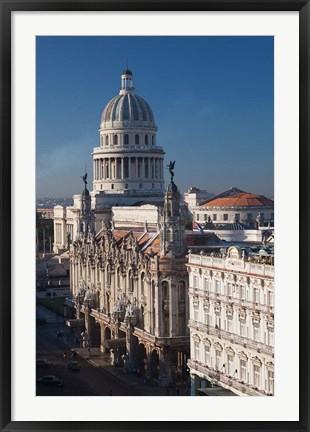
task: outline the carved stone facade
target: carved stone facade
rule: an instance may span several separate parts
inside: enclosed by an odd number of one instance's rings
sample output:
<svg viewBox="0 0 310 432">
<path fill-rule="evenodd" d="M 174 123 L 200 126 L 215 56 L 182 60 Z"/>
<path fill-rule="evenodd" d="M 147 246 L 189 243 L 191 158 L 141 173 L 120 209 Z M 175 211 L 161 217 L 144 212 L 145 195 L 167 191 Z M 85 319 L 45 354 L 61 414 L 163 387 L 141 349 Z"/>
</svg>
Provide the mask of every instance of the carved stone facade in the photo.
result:
<svg viewBox="0 0 310 432">
<path fill-rule="evenodd" d="M 160 222 L 156 228 L 144 226 L 136 227 L 131 230 L 105 226 L 96 234 L 90 231 L 80 236 L 71 244 L 70 261 L 71 289 L 78 319 L 84 319 L 88 345 L 99 346 L 102 352 L 109 352 L 115 365 L 125 368 L 127 372 L 137 371 L 148 379 L 155 380 L 162 386 L 173 385 L 178 377 L 185 376 L 187 360 L 189 356 L 188 303 L 188 276 L 186 266 L 183 223 L 179 205 L 179 193 L 177 188 L 171 192 L 169 186 L 164 198 L 168 202 L 172 201 L 173 213 L 169 213 L 166 205 L 160 212 Z M 162 233 L 170 231 L 171 239 L 178 238 L 180 242 L 171 243 L 169 248 Z"/>
<path fill-rule="evenodd" d="M 232 246 L 220 256 L 190 253 L 188 265 L 189 280 L 190 316 L 189 322 L 191 341 L 191 357 L 188 362 L 190 370 L 192 386 L 191 395 L 197 394 L 197 389 L 211 386 L 215 384 L 230 390 L 239 395 L 274 395 L 274 275 L 273 258 L 269 256 L 250 257 L 238 247 Z"/>
</svg>

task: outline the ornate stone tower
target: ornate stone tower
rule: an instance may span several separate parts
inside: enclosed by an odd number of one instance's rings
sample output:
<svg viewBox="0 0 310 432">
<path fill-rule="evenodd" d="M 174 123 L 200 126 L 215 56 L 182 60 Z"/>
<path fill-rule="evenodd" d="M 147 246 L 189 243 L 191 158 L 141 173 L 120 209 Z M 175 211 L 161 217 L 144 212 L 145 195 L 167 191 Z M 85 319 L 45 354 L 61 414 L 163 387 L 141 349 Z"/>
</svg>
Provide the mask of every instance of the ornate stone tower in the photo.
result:
<svg viewBox="0 0 310 432">
<path fill-rule="evenodd" d="M 185 243 L 184 221 L 180 206 L 180 194 L 176 185 L 173 180 L 174 174 L 172 170 L 175 162 L 173 162 L 173 166 L 171 169 L 171 161 L 170 166 L 171 180 L 166 190 L 164 198 L 164 207 L 161 216 L 161 223 L 160 221 L 161 228 L 160 232 L 161 246 L 160 255 L 170 257 L 184 257 L 186 252 Z"/>
<path fill-rule="evenodd" d="M 87 173 L 82 177 L 84 182 L 84 188 L 81 195 L 81 210 L 79 216 L 78 232 L 78 236 L 81 235 L 87 237 L 89 233 L 94 234 L 95 232 L 95 218 L 94 213 L 91 208 L 91 199 L 90 194 L 87 188 L 87 183 L 86 179 L 87 177 Z"/>
</svg>

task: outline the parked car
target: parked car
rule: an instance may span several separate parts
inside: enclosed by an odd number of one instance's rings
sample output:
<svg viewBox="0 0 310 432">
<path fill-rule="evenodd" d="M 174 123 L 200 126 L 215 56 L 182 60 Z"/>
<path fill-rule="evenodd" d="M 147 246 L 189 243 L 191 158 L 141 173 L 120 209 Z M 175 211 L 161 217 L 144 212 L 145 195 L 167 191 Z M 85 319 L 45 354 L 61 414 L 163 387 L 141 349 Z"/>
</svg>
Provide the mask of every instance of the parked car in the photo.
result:
<svg viewBox="0 0 310 432">
<path fill-rule="evenodd" d="M 39 367 L 46 368 L 51 366 L 52 364 L 51 362 L 45 359 L 37 359 L 36 362 L 36 366 Z"/>
<path fill-rule="evenodd" d="M 69 370 L 78 371 L 80 370 L 80 364 L 76 361 L 73 360 L 68 363 L 68 368 Z"/>
<path fill-rule="evenodd" d="M 47 375 L 37 379 L 37 384 L 39 385 L 52 386 L 56 386 L 60 387 L 63 386 L 63 381 L 61 378 L 54 375 Z"/>
</svg>

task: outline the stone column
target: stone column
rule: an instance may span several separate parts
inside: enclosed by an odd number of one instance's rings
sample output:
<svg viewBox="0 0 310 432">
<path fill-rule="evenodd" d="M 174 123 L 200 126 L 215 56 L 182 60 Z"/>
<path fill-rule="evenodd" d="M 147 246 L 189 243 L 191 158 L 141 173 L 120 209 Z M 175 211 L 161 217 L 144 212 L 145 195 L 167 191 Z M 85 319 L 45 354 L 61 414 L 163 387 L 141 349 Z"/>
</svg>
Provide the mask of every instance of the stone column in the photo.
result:
<svg viewBox="0 0 310 432">
<path fill-rule="evenodd" d="M 121 160 L 121 178 L 123 181 L 125 177 L 124 172 L 124 157 L 122 157 Z"/>
<path fill-rule="evenodd" d="M 155 283 L 155 327 L 154 331 L 156 336 L 159 336 L 160 322 L 162 322 L 162 309 L 160 305 L 162 304 L 161 301 L 161 290 L 159 290 L 157 281 Z"/>
<path fill-rule="evenodd" d="M 167 387 L 171 385 L 169 384 L 173 384 L 172 369 L 172 359 L 171 352 L 169 347 L 165 348 L 163 348 L 160 352 L 159 360 L 160 364 L 159 369 L 159 386 L 162 387 Z"/>
<path fill-rule="evenodd" d="M 151 323 L 152 315 L 151 317 L 152 303 L 152 289 L 151 282 L 149 281 L 145 281 L 146 295 L 147 299 L 146 314 L 147 325 L 146 326 L 146 331 L 150 333 L 151 331 Z"/>
<path fill-rule="evenodd" d="M 135 176 L 137 180 L 139 178 L 138 173 L 138 159 L 139 158 L 135 157 Z"/>
<path fill-rule="evenodd" d="M 102 160 L 102 168 L 101 177 L 102 179 L 106 179 L 106 161 L 104 157 Z"/>
<path fill-rule="evenodd" d="M 142 157 L 142 178 L 145 179 L 145 159 L 146 158 Z"/>
<path fill-rule="evenodd" d="M 109 167 L 109 179 L 112 179 L 112 176 L 111 167 L 112 169 L 111 164 L 111 158 L 108 159 Z"/>
<path fill-rule="evenodd" d="M 170 300 L 169 311 L 169 318 L 170 336 L 174 338 L 177 334 L 177 321 L 178 317 L 177 310 L 178 310 L 177 305 L 177 297 L 176 295 L 177 293 L 175 281 L 171 281 L 169 288 L 169 296 Z"/>
</svg>

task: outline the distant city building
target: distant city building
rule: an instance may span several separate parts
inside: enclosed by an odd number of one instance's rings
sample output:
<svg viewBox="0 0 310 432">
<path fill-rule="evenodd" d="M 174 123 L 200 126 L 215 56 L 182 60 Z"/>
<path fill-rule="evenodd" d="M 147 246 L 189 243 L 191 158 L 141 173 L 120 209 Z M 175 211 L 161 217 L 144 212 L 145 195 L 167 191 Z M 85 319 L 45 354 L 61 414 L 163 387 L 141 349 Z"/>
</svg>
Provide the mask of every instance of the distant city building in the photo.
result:
<svg viewBox="0 0 310 432">
<path fill-rule="evenodd" d="M 37 208 L 37 213 L 44 219 L 53 219 L 54 215 L 54 209 L 52 208 Z"/>
<path fill-rule="evenodd" d="M 196 187 L 190 187 L 183 195 L 184 201 L 188 206 L 189 210 L 193 207 L 199 206 L 201 202 L 203 202 L 210 198 L 214 196 L 214 194 L 212 193 L 207 192 L 206 190 L 202 190 Z"/>
<path fill-rule="evenodd" d="M 274 395 L 274 265 L 272 248 L 252 249 L 232 246 L 219 253 L 190 253 L 188 261 L 190 310 L 189 320 L 191 351 L 191 357 L 188 363 L 191 376 L 191 395 L 203 394 L 206 388 L 218 385 L 239 395 Z"/>
<path fill-rule="evenodd" d="M 234 188 L 209 199 L 192 208 L 193 218 L 196 221 L 200 223 L 205 223 L 211 220 L 216 225 L 224 225 L 238 222 L 245 225 L 251 229 L 256 229 L 260 227 L 274 226 L 274 202 L 270 199 L 263 196 L 242 191 L 236 188 Z"/>
</svg>

